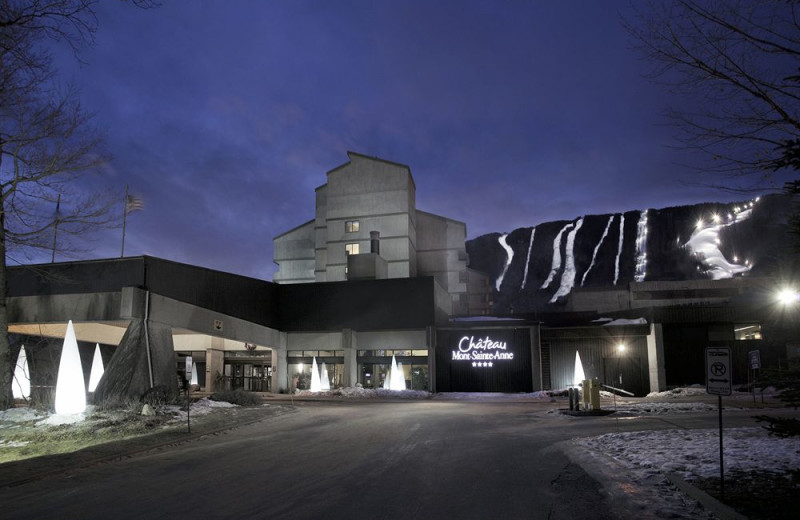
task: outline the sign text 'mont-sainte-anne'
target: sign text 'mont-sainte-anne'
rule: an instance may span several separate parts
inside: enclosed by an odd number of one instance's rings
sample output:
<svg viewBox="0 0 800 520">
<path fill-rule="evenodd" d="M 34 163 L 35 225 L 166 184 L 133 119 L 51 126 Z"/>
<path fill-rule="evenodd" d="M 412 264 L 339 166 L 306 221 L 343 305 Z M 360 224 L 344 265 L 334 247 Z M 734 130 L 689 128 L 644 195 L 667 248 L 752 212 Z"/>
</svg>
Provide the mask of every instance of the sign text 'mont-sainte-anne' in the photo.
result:
<svg viewBox="0 0 800 520">
<path fill-rule="evenodd" d="M 463 336 L 458 343 L 458 350 L 452 350 L 452 360 L 477 362 L 484 366 L 492 366 L 494 361 L 508 361 L 514 359 L 514 352 L 507 352 L 507 342 L 495 341 L 489 336 L 477 339 L 473 336 Z M 473 362 L 473 367 L 477 364 Z"/>
</svg>

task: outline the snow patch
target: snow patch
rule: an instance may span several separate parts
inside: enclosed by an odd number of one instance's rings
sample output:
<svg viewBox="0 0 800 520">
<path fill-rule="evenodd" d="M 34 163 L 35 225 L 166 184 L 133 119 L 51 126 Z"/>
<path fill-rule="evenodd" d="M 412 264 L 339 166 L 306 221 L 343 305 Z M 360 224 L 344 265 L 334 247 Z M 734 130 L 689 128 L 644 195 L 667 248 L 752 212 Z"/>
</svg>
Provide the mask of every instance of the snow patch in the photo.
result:
<svg viewBox="0 0 800 520">
<path fill-rule="evenodd" d="M 647 325 L 647 321 L 646 318 L 640 317 L 641 318 L 629 319 L 616 319 L 603 323 L 603 326 L 616 326 L 639 325 Z M 594 321 L 600 321 L 599 319 Z"/>
<path fill-rule="evenodd" d="M 416 390 L 392 390 L 380 388 L 372 389 L 368 389 L 357 387 L 346 387 L 331 390 L 313 393 L 309 391 L 301 391 L 295 394 L 297 397 L 339 397 L 351 399 L 389 399 L 406 400 L 431 399 L 431 393 L 426 391 Z"/>
<path fill-rule="evenodd" d="M 612 433 L 592 438 L 575 439 L 575 443 L 589 449 L 604 452 L 628 468 L 636 479 L 643 481 L 655 471 L 665 473 L 675 473 L 689 481 L 700 478 L 712 478 L 719 475 L 719 431 L 715 429 L 689 430 L 674 430 L 647 431 Z M 726 472 L 741 471 L 768 471 L 778 474 L 788 474 L 800 467 L 800 451 L 795 438 L 781 438 L 770 436 L 764 428 L 755 427 L 725 429 L 723 435 Z"/>
<path fill-rule="evenodd" d="M 641 282 L 645 280 L 646 276 L 646 272 L 647 256 L 646 252 L 647 246 L 647 236 L 648 232 L 647 225 L 648 217 L 647 219 L 648 210 L 643 210 L 640 214 L 639 221 L 637 225 L 636 252 L 635 272 L 634 279 L 637 282 Z"/>
<path fill-rule="evenodd" d="M 21 408 L 13 408 L 1 411 L 0 412 L 0 428 L 5 427 L 2 423 L 10 423 L 15 424 L 33 422 L 43 419 L 46 414 L 27 407 L 23 407 Z"/>
<path fill-rule="evenodd" d="M 600 248 L 604 242 L 609 232 L 612 223 L 614 219 L 615 215 L 611 215 L 608 221 L 604 231 L 599 241 L 596 246 L 595 246 L 590 264 L 588 268 L 584 274 L 581 281 L 581 286 L 582 288 L 588 275 L 593 268 L 595 264 L 597 255 Z"/>
<path fill-rule="evenodd" d="M 564 232 L 568 230 L 574 226 L 574 223 L 567 223 L 559 232 L 554 239 L 553 244 L 553 255 L 552 259 L 551 270 L 547 278 L 540 288 L 545 289 L 549 287 L 555 277 L 560 269 L 562 264 L 562 257 L 560 249 L 561 243 L 561 238 Z"/>
<path fill-rule="evenodd" d="M 750 270 L 751 266 L 746 263 L 740 264 L 728 261 L 720 249 L 720 240 L 719 235 L 722 228 L 748 219 L 752 215 L 753 202 L 749 207 L 742 211 L 737 211 L 735 216 L 729 217 L 726 222 L 722 222 L 723 217 L 716 215 L 709 221 L 709 225 L 705 225 L 701 219 L 688 241 L 684 245 L 709 269 L 705 272 L 714 280 L 727 279 Z"/>
<path fill-rule="evenodd" d="M 620 214 L 619 234 L 618 245 L 618 249 L 615 261 L 615 268 L 614 285 L 617 285 L 619 278 L 619 270 L 620 260 L 623 248 L 624 240 L 624 227 L 625 219 L 624 214 Z"/>
<path fill-rule="evenodd" d="M 238 405 L 223 401 L 215 401 L 205 397 L 192 403 L 190 409 L 190 415 L 193 416 L 205 415 L 211 413 L 216 408 L 228 408 L 237 407 Z M 185 404 L 183 407 L 176 405 L 168 405 L 161 408 L 164 412 L 174 415 L 180 418 L 186 418 L 187 413 L 186 411 Z"/>
<path fill-rule="evenodd" d="M 525 265 L 523 281 L 522 282 L 521 289 L 525 288 L 527 281 L 531 252 L 534 240 L 534 234 L 535 236 L 536 227 L 532 228 L 529 243 L 529 247 L 527 253 L 527 257 Z"/>
<path fill-rule="evenodd" d="M 509 234 L 503 234 L 498 240 L 501 246 L 506 251 L 507 255 L 506 263 L 503 271 L 496 281 L 496 290 L 499 292 L 505 275 L 507 272 L 513 259 L 514 253 L 513 249 L 508 245 L 506 239 Z"/>
<path fill-rule="evenodd" d="M 569 294 L 574 286 L 576 271 L 574 253 L 574 244 L 577 233 L 583 225 L 584 219 L 580 218 L 577 223 L 568 236 L 565 250 L 566 258 L 564 267 L 564 271 L 562 275 L 560 285 L 558 289 L 551 299 L 550 303 L 556 302 L 558 298 Z"/>
</svg>

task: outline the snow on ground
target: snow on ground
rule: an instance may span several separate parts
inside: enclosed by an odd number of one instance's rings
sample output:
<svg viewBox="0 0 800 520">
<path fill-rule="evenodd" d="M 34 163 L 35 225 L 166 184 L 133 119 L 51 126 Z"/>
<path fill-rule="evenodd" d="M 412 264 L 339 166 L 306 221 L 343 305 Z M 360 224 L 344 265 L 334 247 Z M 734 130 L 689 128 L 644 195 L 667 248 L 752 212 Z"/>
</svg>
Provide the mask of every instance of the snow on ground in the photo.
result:
<svg viewBox="0 0 800 520">
<path fill-rule="evenodd" d="M 35 423 L 36 426 L 54 426 L 79 423 L 85 420 L 94 410 L 94 406 L 88 406 L 85 413 L 75 414 L 53 414 L 26 407 L 12 408 L 4 411 L 0 411 L 0 429 L 5 428 L 11 428 L 24 423 Z"/>
<path fill-rule="evenodd" d="M 555 401 L 551 391 L 541 391 L 530 393 L 515 393 L 511 394 L 497 393 L 476 393 L 454 392 L 436 394 L 432 399 L 447 400 L 489 401 L 519 401 L 538 400 Z"/>
<path fill-rule="evenodd" d="M 404 390 L 400 391 L 378 388 L 380 389 L 368 389 L 356 387 L 346 387 L 325 391 L 316 392 L 304 391 L 300 391 L 294 395 L 298 397 L 342 397 L 350 399 L 392 399 L 409 400 L 430 399 L 432 394 L 426 391 L 412 390 Z"/>
<path fill-rule="evenodd" d="M 628 468 L 640 481 L 655 474 L 674 473 L 688 481 L 700 478 L 715 477 L 719 475 L 719 429 L 685 430 L 669 430 L 610 433 L 592 438 L 575 439 L 575 443 L 591 450 L 600 451 L 610 456 Z M 760 427 L 726 428 L 723 433 L 723 447 L 725 471 L 767 471 L 779 474 L 786 474 L 800 467 L 800 439 L 770 436 L 766 429 Z"/>
<path fill-rule="evenodd" d="M 44 418 L 47 414 L 28 407 L 21 407 L 19 408 L 11 408 L 6 410 L 0 411 L 0 429 L 10 427 L 20 423 L 29 423 Z"/>
<path fill-rule="evenodd" d="M 193 416 L 205 415 L 212 412 L 216 408 L 230 408 L 239 406 L 223 401 L 215 401 L 205 397 L 196 401 L 192 402 L 190 410 L 190 415 Z M 160 411 L 177 416 L 179 418 L 186 418 L 187 414 L 185 405 L 182 407 L 178 405 L 167 405 L 159 408 Z"/>
<path fill-rule="evenodd" d="M 650 392 L 644 399 L 673 399 L 682 398 L 687 396 L 708 395 L 705 387 L 700 385 L 693 385 L 689 387 L 675 388 L 676 389 L 660 392 Z"/>
</svg>

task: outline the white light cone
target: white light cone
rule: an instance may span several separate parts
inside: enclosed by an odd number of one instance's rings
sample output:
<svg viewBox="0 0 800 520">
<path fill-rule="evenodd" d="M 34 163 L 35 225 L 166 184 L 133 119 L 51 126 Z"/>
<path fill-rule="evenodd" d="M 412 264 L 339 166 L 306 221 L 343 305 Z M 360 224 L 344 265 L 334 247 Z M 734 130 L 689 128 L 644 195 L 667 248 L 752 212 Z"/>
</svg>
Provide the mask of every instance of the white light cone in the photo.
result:
<svg viewBox="0 0 800 520">
<path fill-rule="evenodd" d="M 321 385 L 320 376 L 315 356 L 312 360 L 311 380 L 310 389 L 311 392 L 319 392 L 321 389 Z"/>
<path fill-rule="evenodd" d="M 90 375 L 88 391 L 90 392 L 94 392 L 104 372 L 104 367 L 100 350 L 99 344 L 96 344 Z"/>
<path fill-rule="evenodd" d="M 404 372 L 402 363 L 398 362 L 397 365 L 397 369 L 395 385 L 397 390 L 406 390 L 406 384 Z"/>
<path fill-rule="evenodd" d="M 400 390 L 405 390 L 405 380 L 403 375 L 398 370 L 398 366 L 394 354 L 392 358 L 391 371 L 389 377 L 389 389 L 397 391 Z"/>
<path fill-rule="evenodd" d="M 578 351 L 576 351 L 576 355 L 574 373 L 573 382 L 573 386 L 579 386 L 585 378 L 585 373 L 581 361 L 580 356 Z"/>
<path fill-rule="evenodd" d="M 24 399 L 26 400 L 30 398 L 30 377 L 29 366 L 27 360 L 27 354 L 24 345 L 21 346 L 14 372 L 14 376 L 12 384 L 12 394 L 15 399 Z"/>
<path fill-rule="evenodd" d="M 321 390 L 326 391 L 331 389 L 330 382 L 325 362 L 321 362 L 320 370 L 321 378 L 320 376 L 321 386 Z"/>
<path fill-rule="evenodd" d="M 71 319 L 68 324 L 61 355 L 57 380 L 55 399 L 55 410 L 57 414 L 78 414 L 85 411 L 86 401 L 85 383 L 76 337 Z"/>
<path fill-rule="evenodd" d="M 193 362 L 191 370 L 192 370 L 190 385 L 199 385 L 198 380 L 197 365 L 198 364 Z"/>
</svg>

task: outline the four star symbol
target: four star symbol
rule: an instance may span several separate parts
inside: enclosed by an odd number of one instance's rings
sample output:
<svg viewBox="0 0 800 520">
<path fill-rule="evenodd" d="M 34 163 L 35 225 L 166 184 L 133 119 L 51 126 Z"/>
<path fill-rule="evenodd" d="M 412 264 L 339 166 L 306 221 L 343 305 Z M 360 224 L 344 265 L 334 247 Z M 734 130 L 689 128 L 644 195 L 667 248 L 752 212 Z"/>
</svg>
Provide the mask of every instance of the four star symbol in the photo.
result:
<svg viewBox="0 0 800 520">
<path fill-rule="evenodd" d="M 493 362 L 477 362 L 473 361 L 472 364 L 473 367 L 493 367 Z"/>
</svg>

